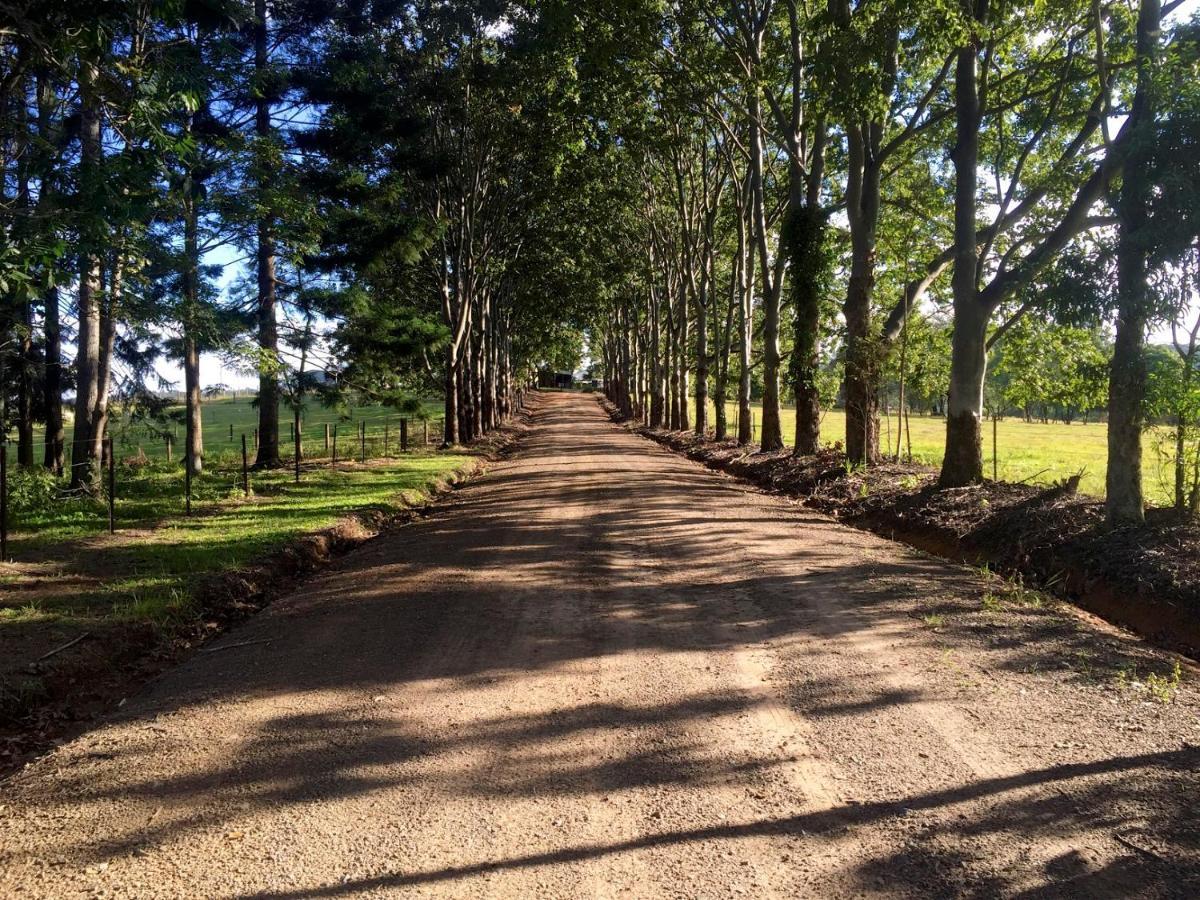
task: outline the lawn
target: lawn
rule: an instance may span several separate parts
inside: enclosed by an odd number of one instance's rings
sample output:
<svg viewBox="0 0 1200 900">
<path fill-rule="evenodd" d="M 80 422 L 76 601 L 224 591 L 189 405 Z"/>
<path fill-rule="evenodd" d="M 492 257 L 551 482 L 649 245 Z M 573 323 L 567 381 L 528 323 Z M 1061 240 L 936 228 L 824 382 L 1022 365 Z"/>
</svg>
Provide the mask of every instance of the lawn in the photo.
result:
<svg viewBox="0 0 1200 900">
<path fill-rule="evenodd" d="M 251 473 L 252 496 L 243 499 L 238 470 L 213 466 L 194 483 L 193 516 L 185 516 L 180 466 L 160 461 L 138 466 L 120 465 L 117 470 L 116 535 L 107 534 L 107 512 L 103 502 L 89 499 L 55 499 L 14 513 L 9 547 L 10 561 L 1 565 L 4 590 L 0 597 L 0 642 L 10 629 L 50 623 L 78 627 L 97 620 L 148 620 L 156 623 L 184 619 L 193 613 L 190 591 L 198 576 L 234 569 L 282 547 L 300 536 L 328 527 L 351 512 L 373 509 L 389 510 L 428 494 L 436 482 L 470 465 L 470 455 L 423 449 L 362 463 L 319 461 L 306 463 L 298 484 L 291 469 Z"/>
<path fill-rule="evenodd" d="M 1100 497 L 1104 496 L 1107 447 L 1107 431 L 1104 423 L 1074 424 L 1026 422 L 1016 418 L 1005 418 L 997 426 L 997 473 L 1000 480 L 1047 484 L 1083 471 L 1080 487 L 1081 492 Z M 913 414 L 910 423 L 913 459 L 936 467 L 941 463 L 945 437 L 945 421 L 940 418 Z M 1169 478 L 1173 476 L 1159 457 L 1155 437 L 1151 433 L 1144 441 L 1144 476 L 1147 495 L 1152 502 L 1167 505 L 1170 501 Z M 845 441 L 845 414 L 840 409 L 825 412 L 822 422 L 823 442 Z M 895 449 L 897 433 L 897 418 L 893 415 L 881 422 L 881 445 L 888 454 Z M 984 445 L 985 474 L 992 476 L 993 438 L 991 421 L 986 424 Z M 784 439 L 789 445 L 794 441 L 795 409 L 785 408 L 782 412 Z M 761 404 L 753 404 L 756 440 L 761 422 Z M 732 432 L 736 416 L 736 404 L 730 404 L 728 414 Z"/>
<path fill-rule="evenodd" d="M 303 411 L 302 437 L 305 454 L 324 453 L 324 426 L 337 427 L 339 447 L 358 434 L 360 423 L 366 422 L 368 439 L 375 439 L 382 443 L 386 426 L 390 438 L 398 439 L 401 418 L 406 417 L 395 410 L 374 404 L 328 408 L 314 401 L 308 403 Z M 258 412 L 250 397 L 224 397 L 204 401 L 202 405 L 203 436 L 207 455 L 240 455 L 241 436 L 245 434 L 251 457 L 254 451 L 254 434 L 258 424 Z M 178 459 L 184 443 L 183 406 L 168 409 L 170 420 L 164 427 L 124 421 L 119 409 L 115 409 L 110 424 L 119 458 L 135 456 L 140 452 L 149 459 L 166 459 L 166 442 L 163 431 L 173 433 L 173 458 Z M 443 414 L 440 401 L 424 401 L 420 413 L 407 415 L 414 441 L 421 440 L 428 422 L 431 443 L 440 440 L 439 423 Z M 290 453 L 292 445 L 292 410 L 281 404 L 280 441 L 284 452 Z M 35 457 L 40 460 L 43 453 L 44 435 L 39 428 L 36 439 Z M 71 430 L 69 421 L 66 428 L 68 442 Z"/>
</svg>

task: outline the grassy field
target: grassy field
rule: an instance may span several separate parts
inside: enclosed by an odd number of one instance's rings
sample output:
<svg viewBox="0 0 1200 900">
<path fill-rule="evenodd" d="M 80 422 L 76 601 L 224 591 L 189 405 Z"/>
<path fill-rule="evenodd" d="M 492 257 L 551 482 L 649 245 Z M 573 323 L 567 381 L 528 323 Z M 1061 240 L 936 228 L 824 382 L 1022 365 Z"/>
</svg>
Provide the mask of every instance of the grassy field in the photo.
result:
<svg viewBox="0 0 1200 900">
<path fill-rule="evenodd" d="M 192 482 L 192 515 L 187 517 L 184 478 L 178 454 L 167 463 L 165 441 L 140 440 L 138 431 L 129 430 L 117 437 L 114 510 L 117 534 L 109 535 L 106 499 L 66 495 L 61 482 L 40 471 L 31 474 L 10 469 L 9 560 L 0 564 L 0 642 L 32 627 L 84 628 L 89 622 L 139 621 L 168 622 L 192 615 L 190 590 L 197 577 L 232 569 L 280 548 L 299 537 L 326 528 L 351 512 L 392 508 L 428 493 L 435 483 L 470 465 L 468 453 L 440 453 L 435 446 L 441 435 L 432 421 L 427 447 L 421 420 L 409 419 L 410 452 L 399 452 L 400 414 L 377 406 L 337 411 L 314 406 L 307 414 L 300 482 L 296 482 L 294 467 L 249 472 L 250 496 L 243 494 L 240 435 L 253 432 L 258 416 L 247 398 L 215 400 L 205 404 L 205 469 Z M 338 462 L 324 451 L 324 423 L 338 426 Z M 361 463 L 360 422 L 367 423 L 366 464 Z M 288 430 L 283 430 L 282 451 L 289 462 L 293 452 Z M 441 410 L 431 403 L 423 412 L 431 418 Z"/>
<path fill-rule="evenodd" d="M 4 590 L 0 595 L 0 640 L 7 628 L 39 622 L 75 622 L 108 618 L 162 621 L 189 615 L 190 588 L 197 576 L 232 569 L 279 548 L 302 535 L 328 527 L 350 512 L 392 508 L 403 499 L 413 500 L 427 493 L 436 481 L 470 464 L 469 455 L 423 451 L 367 464 L 314 465 L 304 470 L 298 485 L 289 471 L 279 470 L 254 474 L 254 493 L 250 499 L 231 498 L 226 473 L 214 473 L 201 480 L 204 498 L 195 503 L 192 517 L 184 517 L 178 474 L 164 463 L 143 467 L 135 496 L 118 499 L 118 532 L 111 536 L 105 533 L 106 515 L 103 504 L 86 500 L 60 501 L 13 524 L 20 530 L 9 542 L 11 562 L 1 565 Z"/>
<path fill-rule="evenodd" d="M 1049 484 L 1082 471 L 1081 492 L 1100 497 L 1105 493 L 1107 433 L 1105 424 L 1028 423 L 1020 419 L 1008 418 L 1000 421 L 997 430 L 997 472 L 999 480 Z M 913 459 L 936 467 L 941 463 L 945 437 L 945 421 L 939 418 L 913 414 L 910 423 Z M 1159 504 L 1169 504 L 1168 478 L 1172 477 L 1160 460 L 1152 434 L 1144 442 L 1144 476 L 1148 499 Z M 822 424 L 823 442 L 845 441 L 845 415 L 840 409 L 825 412 Z M 881 445 L 886 452 L 892 452 L 896 444 L 897 421 L 895 415 L 881 423 Z M 990 478 L 992 472 L 992 428 L 990 420 L 986 426 L 984 447 L 985 471 Z M 794 437 L 795 411 L 785 408 L 782 413 L 784 438 L 790 446 Z M 754 404 L 755 439 L 761 422 L 761 404 Z M 731 426 L 736 420 L 736 404 L 730 404 L 728 413 Z"/>
<path fill-rule="evenodd" d="M 367 422 L 368 437 L 382 441 L 385 425 L 397 440 L 402 415 L 395 410 L 377 405 L 350 406 L 332 409 L 313 401 L 303 411 L 302 434 L 305 455 L 324 452 L 324 425 L 337 426 L 339 447 L 356 435 L 361 422 Z M 205 401 L 202 406 L 203 431 L 206 456 L 240 455 L 240 438 L 245 433 L 252 457 L 254 433 L 258 425 L 258 412 L 249 397 L 228 397 Z M 184 431 L 182 416 L 183 407 L 171 408 L 172 419 L 164 428 L 124 422 L 117 410 L 110 423 L 119 459 L 143 453 L 148 459 L 166 459 L 166 442 L 162 430 L 174 433 L 174 458 L 178 459 L 182 446 Z M 426 401 L 416 417 L 409 415 L 411 434 L 415 441 L 423 436 L 422 419 L 429 420 L 431 443 L 440 439 L 437 423 L 442 417 L 441 401 Z M 291 453 L 291 409 L 281 406 L 280 441 L 284 453 Z M 44 451 L 44 435 L 40 430 L 36 435 L 35 458 L 40 460 Z M 69 442 L 71 429 L 68 421 L 67 438 Z"/>
</svg>

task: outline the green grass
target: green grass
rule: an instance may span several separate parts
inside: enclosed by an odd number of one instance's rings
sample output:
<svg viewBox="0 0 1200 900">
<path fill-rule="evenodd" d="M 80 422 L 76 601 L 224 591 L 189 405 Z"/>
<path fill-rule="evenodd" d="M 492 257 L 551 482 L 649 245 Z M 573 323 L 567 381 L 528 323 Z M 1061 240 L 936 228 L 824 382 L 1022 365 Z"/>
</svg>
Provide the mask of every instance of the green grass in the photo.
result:
<svg viewBox="0 0 1200 900">
<path fill-rule="evenodd" d="M 329 408 L 311 400 L 303 410 L 302 435 L 305 453 L 324 452 L 324 425 L 337 426 L 339 448 L 355 436 L 361 422 L 367 422 L 368 437 L 382 441 L 385 425 L 389 428 L 391 438 L 398 440 L 400 420 L 404 415 L 393 409 L 374 404 Z M 202 426 L 206 455 L 240 455 L 240 438 L 245 434 L 252 459 L 254 451 L 253 437 L 258 424 L 258 411 L 249 397 L 224 397 L 203 401 L 202 406 Z M 170 421 L 163 426 L 126 422 L 117 408 L 110 422 L 119 459 L 136 456 L 140 450 L 148 459 L 166 459 L 165 430 L 174 432 L 174 458 L 178 459 L 182 449 L 184 430 L 182 405 L 169 408 Z M 422 436 L 422 419 L 430 421 L 430 441 L 441 439 L 435 423 L 442 417 L 441 401 L 427 400 L 416 415 L 409 414 L 411 434 L 415 441 Z M 290 453 L 292 411 L 285 404 L 280 411 L 280 445 Z M 44 433 L 40 428 L 35 435 L 35 457 L 40 460 L 44 451 Z M 71 440 L 71 424 L 67 422 L 67 441 Z"/>
<path fill-rule="evenodd" d="M 1003 481 L 1048 484 L 1084 471 L 1079 491 L 1097 497 L 1104 497 L 1107 449 L 1107 429 L 1104 423 L 1074 424 L 1028 422 L 1007 417 L 999 422 L 997 430 L 997 476 Z M 945 419 L 915 414 L 910 417 L 913 460 L 932 466 L 940 466 L 944 449 Z M 1144 439 L 1143 469 L 1147 496 L 1152 502 L 1165 505 L 1170 503 L 1169 479 L 1171 474 L 1160 458 L 1153 434 Z M 839 409 L 825 412 L 822 421 L 822 439 L 826 443 L 845 440 L 845 413 Z M 886 454 L 894 451 L 897 437 L 897 420 L 895 414 L 881 422 L 880 443 Z M 785 443 L 792 444 L 795 430 L 795 410 L 785 407 L 781 416 Z M 984 445 L 985 474 L 991 478 L 993 450 L 991 421 L 985 426 Z M 756 440 L 761 422 L 761 404 L 753 405 Z M 736 404 L 730 404 L 728 413 L 731 432 L 736 420 Z"/>
<path fill-rule="evenodd" d="M 389 510 L 427 494 L 436 482 L 469 465 L 469 455 L 420 450 L 398 457 L 368 463 L 309 463 L 297 485 L 291 469 L 252 473 L 253 496 L 245 501 L 233 470 L 219 468 L 198 478 L 192 517 L 183 516 L 182 481 L 178 467 L 161 462 L 118 470 L 117 535 L 108 537 L 105 505 L 89 499 L 58 500 L 15 519 L 7 576 L 42 581 L 36 600 L 22 599 L 20 590 L 6 592 L 0 602 L 0 638 L 8 628 L 39 621 L 78 625 L 95 620 L 146 620 L 160 624 L 194 615 L 190 594 L 198 576 L 234 569 L 282 547 L 300 536 L 326 528 L 349 513 L 373 509 Z"/>
</svg>

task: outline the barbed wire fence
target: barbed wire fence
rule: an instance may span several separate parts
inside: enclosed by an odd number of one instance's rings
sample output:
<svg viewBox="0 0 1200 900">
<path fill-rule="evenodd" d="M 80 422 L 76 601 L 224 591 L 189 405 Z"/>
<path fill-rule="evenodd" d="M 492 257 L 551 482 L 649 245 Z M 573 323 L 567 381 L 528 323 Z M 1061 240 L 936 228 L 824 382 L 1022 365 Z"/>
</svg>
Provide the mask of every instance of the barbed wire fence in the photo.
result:
<svg viewBox="0 0 1200 900">
<path fill-rule="evenodd" d="M 199 474 L 186 464 L 187 450 L 179 448 L 181 425 L 159 430 L 147 425 L 126 426 L 103 438 L 100 459 L 87 459 L 82 442 L 64 441 L 62 470 L 52 473 L 41 465 L 47 442 L 34 441 L 35 466 L 27 472 L 54 478 L 54 501 L 91 501 L 97 518 L 96 531 L 116 532 L 124 520 L 128 523 L 168 517 L 178 512 L 190 517 L 194 503 L 218 503 L 238 497 L 248 499 L 253 494 L 260 434 L 257 428 L 238 427 L 229 423 L 204 428 L 204 453 Z M 377 413 L 306 425 L 301 417 L 299 430 L 295 419 L 280 423 L 280 468 L 292 468 L 294 484 L 303 482 L 305 474 L 319 468 L 355 470 L 378 460 L 393 459 L 437 446 L 445 421 L 440 418 L 401 416 Z M 0 561 L 10 561 L 9 546 L 15 524 L 11 501 L 14 476 L 24 478 L 27 473 L 10 466 L 8 435 L 0 435 Z M 78 479 L 85 485 L 71 488 L 71 473 L 84 466 L 97 468 L 94 474 Z M 344 443 L 339 454 L 339 435 Z"/>
</svg>

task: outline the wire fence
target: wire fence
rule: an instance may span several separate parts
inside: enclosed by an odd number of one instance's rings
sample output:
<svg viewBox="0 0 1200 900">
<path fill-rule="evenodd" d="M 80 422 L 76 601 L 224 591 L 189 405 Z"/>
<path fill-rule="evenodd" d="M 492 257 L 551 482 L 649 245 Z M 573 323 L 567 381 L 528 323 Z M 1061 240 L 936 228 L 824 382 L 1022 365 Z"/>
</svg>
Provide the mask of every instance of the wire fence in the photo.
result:
<svg viewBox="0 0 1200 900">
<path fill-rule="evenodd" d="M 250 496 L 266 471 L 278 485 L 280 472 L 290 470 L 291 479 L 299 485 L 307 474 L 325 469 L 351 469 L 425 450 L 440 443 L 445 420 L 369 414 L 357 419 L 297 426 L 296 420 L 281 422 L 273 458 L 259 460 L 263 442 L 258 428 L 223 427 L 218 440 L 205 428 L 204 452 L 198 466 L 186 464 L 188 453 L 182 427 L 161 431 L 129 428 L 103 439 L 98 453 L 91 453 L 85 443 L 65 442 L 61 470 L 52 473 L 43 468 L 46 442 L 35 442 L 33 466 L 25 472 L 14 472 L 11 442 L 0 437 L 0 561 L 8 561 L 14 487 L 18 489 L 20 502 L 33 503 L 28 495 L 38 495 L 48 502 L 76 499 L 102 504 L 108 531 L 115 532 L 123 520 L 141 522 L 179 512 L 191 516 L 194 504 Z M 36 515 L 31 527 L 38 528 Z"/>
</svg>

